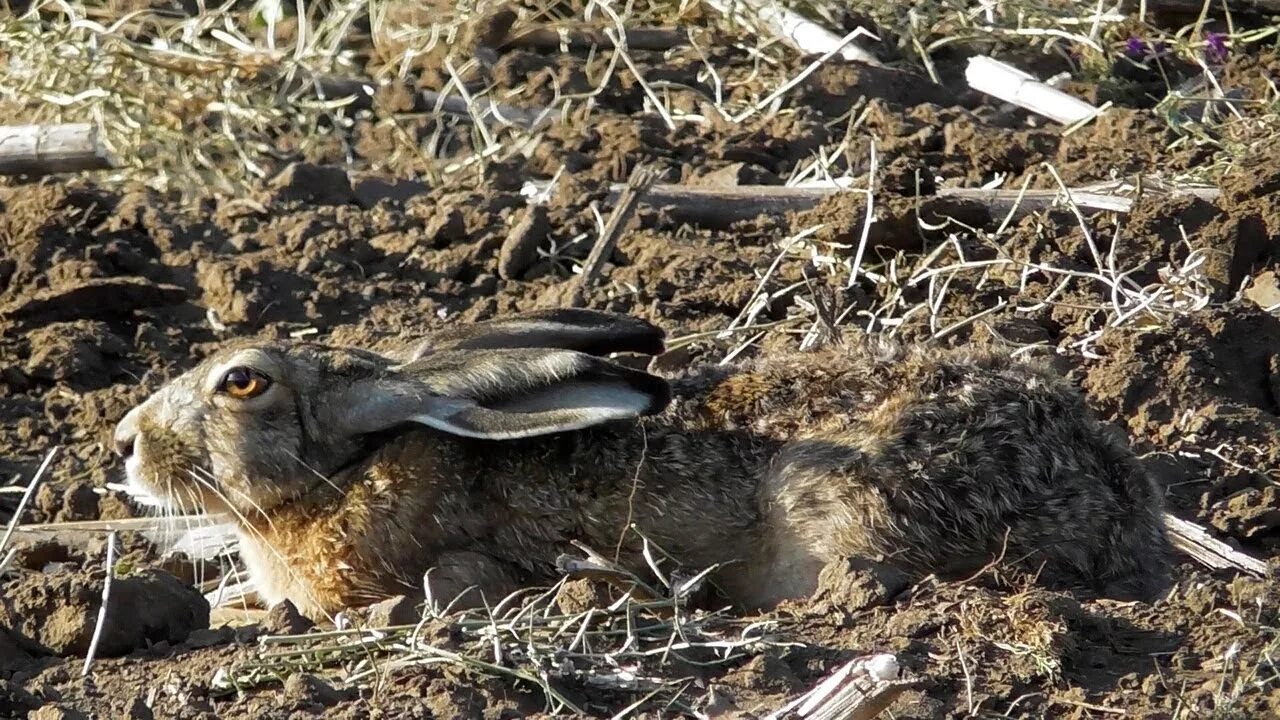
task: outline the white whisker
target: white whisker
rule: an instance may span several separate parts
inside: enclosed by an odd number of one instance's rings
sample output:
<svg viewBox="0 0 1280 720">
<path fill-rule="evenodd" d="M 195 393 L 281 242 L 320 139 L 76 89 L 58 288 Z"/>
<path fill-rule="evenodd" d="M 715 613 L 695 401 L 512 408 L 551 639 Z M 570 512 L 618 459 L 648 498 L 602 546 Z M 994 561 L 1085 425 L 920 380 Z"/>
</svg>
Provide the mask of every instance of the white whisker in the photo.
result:
<svg viewBox="0 0 1280 720">
<path fill-rule="evenodd" d="M 266 536 L 245 517 L 213 483 L 205 480 L 193 469 L 188 469 L 190 476 L 205 489 L 211 492 L 225 504 L 227 508 L 240 522 L 242 528 L 254 536 L 275 558 L 280 566 L 287 573 L 293 581 L 294 586 L 300 588 L 307 596 L 313 606 L 319 609 L 332 623 L 333 619 L 311 591 L 309 584 L 303 581 L 299 575 L 294 571 L 293 566 Z M 255 504 L 255 509 L 265 517 L 265 513 Z M 275 529 L 267 518 L 268 525 Z"/>
</svg>

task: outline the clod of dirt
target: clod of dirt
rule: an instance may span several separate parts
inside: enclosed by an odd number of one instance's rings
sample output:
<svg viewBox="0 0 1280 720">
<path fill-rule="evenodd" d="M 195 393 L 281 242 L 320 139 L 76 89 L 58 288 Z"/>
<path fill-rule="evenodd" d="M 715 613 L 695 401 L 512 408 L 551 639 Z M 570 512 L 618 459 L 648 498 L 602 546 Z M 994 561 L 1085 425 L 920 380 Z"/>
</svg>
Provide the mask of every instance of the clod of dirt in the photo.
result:
<svg viewBox="0 0 1280 720">
<path fill-rule="evenodd" d="M 776 185 L 781 184 L 781 180 L 775 174 L 756 165 L 743 162 L 735 162 L 708 172 L 691 176 L 683 184 L 691 187 L 714 188 L 732 188 L 747 185 Z"/>
<path fill-rule="evenodd" d="M 136 697 L 127 704 L 125 714 L 126 720 L 153 720 L 154 714 L 151 709 L 141 697 Z"/>
<path fill-rule="evenodd" d="M 569 615 L 581 614 L 592 608 L 607 606 L 611 601 L 606 587 L 601 583 L 586 579 L 574 579 L 564 583 L 559 590 L 556 597 L 556 603 L 562 613 Z"/>
<path fill-rule="evenodd" d="M 1234 537 L 1243 538 L 1252 538 L 1272 532 L 1280 527 L 1280 494 L 1275 486 L 1260 488 L 1248 488 L 1217 504 L 1213 509 L 1211 520 L 1213 526 Z"/>
<path fill-rule="evenodd" d="M 375 627 L 389 627 L 416 623 L 421 619 L 421 615 L 414 601 L 405 596 L 395 596 L 366 607 L 353 609 L 348 613 L 354 626 Z"/>
<path fill-rule="evenodd" d="M 507 280 L 519 278 L 537 259 L 537 249 L 551 231 L 548 210 L 545 205 L 532 205 L 527 210 L 525 215 L 506 237 L 500 249 L 497 270 L 500 278 Z"/>
<path fill-rule="evenodd" d="M 34 330 L 27 336 L 31 351 L 23 371 L 28 377 L 48 382 L 68 382 L 83 389 L 103 387 L 108 384 L 111 376 L 106 358 L 119 358 L 129 355 L 130 345 L 111 332 L 103 322 L 79 321 L 74 323 L 54 323 Z"/>
<path fill-rule="evenodd" d="M 1169 324 L 1147 330 L 1107 329 L 1099 340 L 1106 358 L 1089 369 L 1083 385 L 1097 402 L 1127 419 L 1131 430 L 1141 433 L 1167 433 L 1170 437 L 1188 431 L 1209 432 L 1216 420 L 1239 422 L 1245 413 L 1273 434 L 1280 434 L 1280 421 L 1276 415 L 1279 399 L 1270 396 L 1271 361 L 1280 343 L 1280 320 L 1254 307 L 1243 305 L 1226 309 L 1208 309 L 1200 313 L 1174 318 Z M 1174 408 L 1200 409 L 1194 425 L 1179 427 Z"/>
<path fill-rule="evenodd" d="M 1265 223 L 1254 213 L 1227 213 L 1214 204 L 1196 198 L 1143 196 L 1136 201 L 1114 252 L 1118 266 L 1140 268 L 1131 277 L 1141 284 L 1156 282 L 1159 265 L 1176 266 L 1186 262 L 1190 251 L 1202 252 L 1205 257 L 1201 270 L 1212 285 L 1215 299 L 1226 300 L 1233 296 L 1243 281 L 1269 253 L 1272 244 Z"/>
<path fill-rule="evenodd" d="M 301 614 L 295 605 L 290 600 L 285 600 L 270 607 L 261 625 L 265 633 L 272 635 L 294 635 L 304 633 L 311 629 L 314 625 L 312 621 Z"/>
<path fill-rule="evenodd" d="M 222 645 L 232 642 L 236 639 L 236 629 L 231 627 L 223 626 L 215 629 L 211 628 L 200 629 L 192 631 L 183 645 L 188 648 L 197 649 Z"/>
<path fill-rule="evenodd" d="M 1245 289 L 1244 296 L 1262 308 L 1271 308 L 1280 306 L 1280 273 L 1273 271 L 1266 271 L 1255 277 L 1249 287 Z"/>
<path fill-rule="evenodd" d="M 64 656 L 83 656 L 87 653 L 97 623 L 105 576 L 99 567 L 75 572 L 27 573 L 0 585 L 0 624 L 8 626 L 18 642 L 33 651 Z M 207 628 L 209 621 L 209 606 L 202 594 L 164 571 L 146 569 L 114 579 L 104 626 L 97 652 L 102 657 L 120 656 L 155 642 L 181 643 L 194 629 Z"/>
<path fill-rule="evenodd" d="M 312 674 L 299 672 L 292 674 L 285 680 L 283 688 L 285 696 L 291 701 L 300 705 L 317 706 L 322 709 L 351 698 L 353 693 L 347 689 L 340 690 L 336 689 L 324 680 Z"/>
<path fill-rule="evenodd" d="M 65 707 L 61 705 L 50 704 L 42 707 L 33 712 L 29 715 L 30 720 L 85 720 L 86 716 L 82 713 L 74 709 Z"/>
<path fill-rule="evenodd" d="M 273 201 L 285 203 L 297 202 L 321 205 L 342 205 L 355 203 L 358 199 L 347 173 L 342 167 L 316 165 L 305 163 L 292 163 L 270 180 L 268 186 Z"/>
<path fill-rule="evenodd" d="M 68 487 L 56 486 L 52 484 L 40 486 L 35 499 L 36 508 L 41 516 L 55 522 L 67 522 L 99 519 L 99 497 L 89 483 L 78 483 Z"/>
<path fill-rule="evenodd" d="M 180 304 L 187 299 L 186 291 L 179 286 L 157 283 L 141 277 L 86 278 L 58 287 L 39 291 L 11 303 L 0 311 L 0 317 L 7 319 L 48 322 L 78 319 L 105 319 L 127 317 L 136 310 Z"/>
<path fill-rule="evenodd" d="M 875 199 L 874 221 L 868 229 L 865 224 L 866 198 L 862 193 L 840 192 L 825 198 L 813 208 L 793 214 L 791 224 L 796 229 L 822 225 L 815 237 L 823 241 L 857 247 L 865 230 L 867 237 L 867 251 L 882 248 L 898 250 L 919 250 L 923 239 L 930 236 L 921 232 L 922 221 L 929 226 L 945 226 L 946 219 L 954 219 L 970 227 L 983 227 L 991 221 L 990 209 L 980 203 L 943 197 L 928 198 L 923 203 L 915 198 L 885 196 Z"/>
<path fill-rule="evenodd" d="M 818 588 L 811 600 L 811 609 L 820 614 L 832 614 L 844 618 L 846 622 L 852 622 L 852 614 L 870 608 L 889 604 L 893 598 L 903 591 L 909 584 L 905 576 L 889 567 L 868 567 L 867 563 L 855 559 L 828 563 L 819 574 Z"/>
<path fill-rule="evenodd" d="M 726 675 L 722 682 L 728 686 L 790 694 L 803 685 L 785 661 L 774 653 L 770 652 L 755 657 L 741 667 Z"/>
<path fill-rule="evenodd" d="M 81 558 L 73 554 L 72 550 L 65 545 L 53 540 L 42 540 L 16 548 L 14 557 L 11 562 L 13 567 L 21 568 L 36 572 L 44 572 L 46 567 L 52 564 L 61 564 L 73 562 L 79 563 Z"/>
</svg>

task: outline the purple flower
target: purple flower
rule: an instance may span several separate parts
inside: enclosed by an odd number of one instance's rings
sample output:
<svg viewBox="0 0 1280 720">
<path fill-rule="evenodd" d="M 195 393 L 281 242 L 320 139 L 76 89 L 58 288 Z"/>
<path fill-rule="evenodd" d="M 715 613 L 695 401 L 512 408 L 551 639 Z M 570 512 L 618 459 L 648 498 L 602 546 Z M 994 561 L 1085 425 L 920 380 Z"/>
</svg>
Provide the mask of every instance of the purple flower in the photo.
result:
<svg viewBox="0 0 1280 720">
<path fill-rule="evenodd" d="M 1229 53 L 1228 47 L 1226 43 L 1226 37 L 1223 33 L 1211 32 L 1206 34 L 1205 39 L 1205 51 L 1206 59 L 1212 63 L 1220 63 L 1225 62 Z"/>
<path fill-rule="evenodd" d="M 1140 38 L 1131 36 L 1125 43 L 1125 51 L 1128 56 L 1139 59 L 1144 58 L 1151 51 L 1146 41 Z"/>
</svg>

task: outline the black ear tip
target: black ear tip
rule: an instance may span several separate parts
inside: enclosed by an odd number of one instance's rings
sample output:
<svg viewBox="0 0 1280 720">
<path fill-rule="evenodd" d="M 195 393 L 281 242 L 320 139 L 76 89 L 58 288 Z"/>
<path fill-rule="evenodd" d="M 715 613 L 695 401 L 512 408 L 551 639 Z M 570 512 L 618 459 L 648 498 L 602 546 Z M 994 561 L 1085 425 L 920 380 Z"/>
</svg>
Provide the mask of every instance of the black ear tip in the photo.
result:
<svg viewBox="0 0 1280 720">
<path fill-rule="evenodd" d="M 664 378 L 644 373 L 644 385 L 643 389 L 650 398 L 650 404 L 645 408 L 644 415 L 654 415 L 663 412 L 668 406 L 672 399 L 672 390 L 670 385 Z"/>
<path fill-rule="evenodd" d="M 619 316 L 616 324 L 625 329 L 622 335 L 628 335 L 635 339 L 630 350 L 641 354 L 652 355 L 658 355 L 666 352 L 666 344 L 667 334 L 664 329 L 646 320 L 629 316 Z"/>
<path fill-rule="evenodd" d="M 655 356 L 660 355 L 666 352 L 665 333 L 658 328 L 657 332 L 643 339 L 637 345 L 636 352 L 641 354 Z"/>
</svg>

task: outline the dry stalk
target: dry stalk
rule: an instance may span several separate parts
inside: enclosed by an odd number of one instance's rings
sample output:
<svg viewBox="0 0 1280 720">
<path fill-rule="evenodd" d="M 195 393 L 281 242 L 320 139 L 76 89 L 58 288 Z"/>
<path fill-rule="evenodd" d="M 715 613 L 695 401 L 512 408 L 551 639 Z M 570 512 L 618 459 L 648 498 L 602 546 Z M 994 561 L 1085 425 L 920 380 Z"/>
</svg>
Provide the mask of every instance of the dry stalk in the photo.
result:
<svg viewBox="0 0 1280 720">
<path fill-rule="evenodd" d="M 82 670 L 82 676 L 88 677 L 107 619 L 111 591 L 115 573 L 115 562 L 117 533 L 113 530 L 107 538 L 105 565 L 105 577 L 99 611 L 95 628 Z"/>
<path fill-rule="evenodd" d="M 580 274 L 576 281 L 570 301 L 571 307 L 584 307 L 587 294 L 595 282 L 604 265 L 638 206 L 645 193 L 652 187 L 658 176 L 657 171 L 641 164 L 634 169 L 598 239 L 582 266 Z"/>
<path fill-rule="evenodd" d="M 54 446 L 46 455 L 24 492 L 15 511 L 6 528 L 4 536 L 0 540 L 0 552 L 4 552 L 19 523 L 26 506 L 30 501 L 60 448 L 59 446 Z"/>
<path fill-rule="evenodd" d="M 348 683 L 363 686 L 407 668 L 446 664 L 480 674 L 504 678 L 542 691 L 549 712 L 582 712 L 560 688 L 570 684 L 644 695 L 627 706 L 632 711 L 646 705 L 684 707 L 686 681 L 661 674 L 672 660 L 695 665 L 716 665 L 741 659 L 767 649 L 790 646 L 769 636 L 771 624 L 738 620 L 721 613 L 695 612 L 688 608 L 683 594 L 705 574 L 698 574 L 690 581 L 676 582 L 667 577 L 661 587 L 650 587 L 656 598 L 644 601 L 627 591 L 611 603 L 568 614 L 561 610 L 558 598 L 564 581 L 550 588 L 520 590 L 492 606 L 460 611 L 438 606 L 436 598 L 428 597 L 421 619 L 414 624 L 382 628 L 353 628 L 291 636 L 261 637 L 256 659 L 218 671 L 213 687 L 221 694 L 281 681 L 292 672 L 341 671 Z M 612 563 L 585 547 L 587 565 L 612 570 Z M 447 638 L 447 648 L 433 638 Z"/>
</svg>

